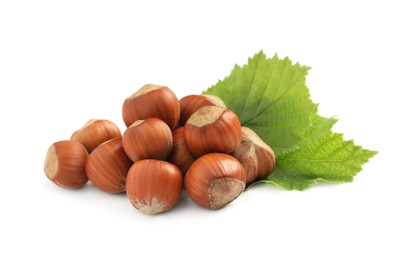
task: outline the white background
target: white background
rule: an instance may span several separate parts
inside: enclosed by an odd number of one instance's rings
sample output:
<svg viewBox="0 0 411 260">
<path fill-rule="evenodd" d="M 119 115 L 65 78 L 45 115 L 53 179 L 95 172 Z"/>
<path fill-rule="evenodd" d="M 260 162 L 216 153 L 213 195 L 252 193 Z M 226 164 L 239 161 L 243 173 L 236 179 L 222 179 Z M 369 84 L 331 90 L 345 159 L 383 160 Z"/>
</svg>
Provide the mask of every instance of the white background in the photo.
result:
<svg viewBox="0 0 411 260">
<path fill-rule="evenodd" d="M 411 42 L 409 38 L 411 21 L 410 10 L 405 1 L 296 1 L 206 1 L 199 3 L 190 1 L 120 1 L 16 1 L 0 1 L 0 111 L 1 115 L 0 244 L 0 259 L 161 259 L 374 259 L 410 259 L 411 224 L 410 204 L 411 192 L 409 105 Z M 199 93 L 229 74 L 234 64 L 245 64 L 248 57 L 261 50 L 268 55 L 289 56 L 292 60 L 311 67 L 307 81 L 314 102 L 320 103 L 319 111 L 322 116 L 338 116 L 339 120 L 334 129 L 360 145 L 380 152 L 363 169 L 352 183 L 337 185 L 320 184 L 305 191 L 285 191 L 273 186 L 261 185 L 246 192 L 224 209 L 213 211 L 199 208 L 184 195 L 172 211 L 154 216 L 143 215 L 132 207 L 125 195 L 108 195 L 89 185 L 79 190 L 65 190 L 51 183 L 42 170 L 47 149 L 53 142 L 67 138 L 90 118 L 107 118 L 125 129 L 121 116 L 121 107 L 124 99 L 146 83 L 164 84 L 173 89 L 179 98 L 191 93 Z"/>
</svg>

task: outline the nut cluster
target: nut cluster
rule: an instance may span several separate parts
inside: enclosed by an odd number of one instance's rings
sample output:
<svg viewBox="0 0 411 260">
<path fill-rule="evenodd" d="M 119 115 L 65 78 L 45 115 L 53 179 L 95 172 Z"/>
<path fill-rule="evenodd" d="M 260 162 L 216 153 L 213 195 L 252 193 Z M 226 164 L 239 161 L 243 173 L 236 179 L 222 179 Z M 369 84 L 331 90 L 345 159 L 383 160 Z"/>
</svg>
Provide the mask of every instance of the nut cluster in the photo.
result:
<svg viewBox="0 0 411 260">
<path fill-rule="evenodd" d="M 122 116 L 127 129 L 122 133 L 116 125 L 108 120 L 91 120 L 72 134 L 70 140 L 59 141 L 51 145 L 47 152 L 44 168 L 47 177 L 59 186 L 67 188 L 79 188 L 90 180 L 97 188 L 109 193 L 120 193 L 126 191 L 131 204 L 145 214 L 154 214 L 169 210 L 177 203 L 183 188 L 191 199 L 200 206 L 213 209 L 221 208 L 233 201 L 244 191 L 245 186 L 259 179 L 265 178 L 273 171 L 275 164 L 275 155 L 272 149 L 259 138 L 250 128 L 242 127 L 239 119 L 235 113 L 227 109 L 223 101 L 217 97 L 205 95 L 190 95 L 178 100 L 176 96 L 168 87 L 149 84 L 142 87 L 123 102 Z"/>
</svg>

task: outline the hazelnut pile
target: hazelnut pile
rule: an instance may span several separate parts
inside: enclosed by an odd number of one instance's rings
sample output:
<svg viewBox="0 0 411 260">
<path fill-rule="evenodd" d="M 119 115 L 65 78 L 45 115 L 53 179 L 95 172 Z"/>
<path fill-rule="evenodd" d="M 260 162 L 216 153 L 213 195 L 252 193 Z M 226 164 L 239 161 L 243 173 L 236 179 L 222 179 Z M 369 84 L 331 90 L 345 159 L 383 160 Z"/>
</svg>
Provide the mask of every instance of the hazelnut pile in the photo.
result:
<svg viewBox="0 0 411 260">
<path fill-rule="evenodd" d="M 122 117 L 127 128 L 123 134 L 115 124 L 107 120 L 91 120 L 72 134 L 70 140 L 58 141 L 49 147 L 44 165 L 46 176 L 57 185 L 67 188 L 79 188 L 89 180 L 98 188 L 109 193 L 120 193 L 126 191 L 131 204 L 145 214 L 154 214 L 169 210 L 176 204 L 184 187 L 189 197 L 200 206 L 213 209 L 221 208 L 237 198 L 244 190 L 245 186 L 257 180 L 266 178 L 273 170 L 275 165 L 275 155 L 272 149 L 259 138 L 251 129 L 241 126 L 239 118 L 225 106 L 224 102 L 216 96 L 202 95 L 190 95 L 178 100 L 176 96 L 168 87 L 150 84 L 144 86 L 124 101 L 122 109 Z"/>
</svg>

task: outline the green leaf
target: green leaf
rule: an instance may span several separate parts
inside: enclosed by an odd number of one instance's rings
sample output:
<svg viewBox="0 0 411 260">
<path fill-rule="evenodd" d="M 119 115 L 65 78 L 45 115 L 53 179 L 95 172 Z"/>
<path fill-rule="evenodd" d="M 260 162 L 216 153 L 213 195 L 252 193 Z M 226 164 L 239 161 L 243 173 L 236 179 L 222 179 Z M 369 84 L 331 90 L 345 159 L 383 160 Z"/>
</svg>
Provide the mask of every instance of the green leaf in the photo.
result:
<svg viewBox="0 0 411 260">
<path fill-rule="evenodd" d="M 262 137 L 266 143 L 275 148 L 276 155 L 280 155 L 293 150 L 297 148 L 300 140 L 310 124 L 310 115 L 317 112 L 317 105 L 312 102 L 309 98 L 309 91 L 305 84 L 305 77 L 310 68 L 296 64 L 292 64 L 288 57 L 282 60 L 276 55 L 272 58 L 267 58 L 263 52 L 259 52 L 253 58 L 249 59 L 248 64 L 242 67 L 236 65 L 232 71 L 231 75 L 216 84 L 203 93 L 217 95 L 225 102 L 227 106 L 238 115 L 241 121 L 242 125 L 252 128 L 258 135 Z"/>
<path fill-rule="evenodd" d="M 320 181 L 332 183 L 342 183 L 352 181 L 354 176 L 362 169 L 362 165 L 378 152 L 357 147 L 352 140 L 348 141 L 344 140 L 342 134 L 332 132 L 332 127 L 336 122 L 336 118 L 325 118 L 317 115 L 317 105 L 310 100 L 305 78 L 310 68 L 293 63 L 287 58 L 280 60 L 276 54 L 273 58 L 267 58 L 263 52 L 259 52 L 242 67 L 235 65 L 231 75 L 202 93 L 216 95 L 226 103 L 227 107 L 238 115 L 243 125 L 251 128 L 275 151 L 277 164 L 275 170 L 266 179 L 253 183 L 268 183 L 287 189 L 303 190 Z"/>
<path fill-rule="evenodd" d="M 340 183 L 351 182 L 356 174 L 362 169 L 362 165 L 367 162 L 370 158 L 377 154 L 377 152 L 364 149 L 355 145 L 353 141 L 345 141 L 342 134 L 335 133 L 331 131 L 332 125 L 337 121 L 333 118 L 329 119 L 318 116 L 313 117 L 313 123 L 300 143 L 300 148 L 287 154 L 278 157 L 275 171 L 269 175 L 267 179 L 259 182 L 269 183 L 277 185 L 287 189 L 303 190 L 320 181 L 332 183 Z"/>
</svg>

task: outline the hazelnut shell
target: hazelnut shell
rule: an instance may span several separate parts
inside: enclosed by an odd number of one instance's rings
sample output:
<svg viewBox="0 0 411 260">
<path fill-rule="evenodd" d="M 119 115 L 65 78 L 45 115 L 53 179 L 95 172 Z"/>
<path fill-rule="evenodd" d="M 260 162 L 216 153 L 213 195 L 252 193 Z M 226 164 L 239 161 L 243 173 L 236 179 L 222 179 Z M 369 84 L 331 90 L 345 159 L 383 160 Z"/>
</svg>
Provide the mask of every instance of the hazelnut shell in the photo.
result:
<svg viewBox="0 0 411 260">
<path fill-rule="evenodd" d="M 212 106 L 212 105 L 224 107 L 225 109 L 225 105 L 222 100 L 215 96 L 207 95 L 189 95 L 184 97 L 179 101 L 180 105 L 180 126 L 184 126 L 189 117 L 200 108 L 204 106 Z"/>
<path fill-rule="evenodd" d="M 126 182 L 126 189 L 128 198 L 134 207 L 146 214 L 153 215 L 170 209 L 175 205 L 179 198 L 181 193 L 183 178 L 181 173 L 178 168 L 174 165 L 165 161 L 153 160 L 148 159 L 135 162 L 129 171 Z"/>
<path fill-rule="evenodd" d="M 133 163 L 128 157 L 124 151 L 122 145 L 122 138 L 116 138 L 111 140 L 110 140 L 103 143 L 93 150 L 93 151 L 89 156 L 86 162 L 86 173 L 88 178 L 95 186 L 104 191 L 110 193 L 119 193 L 125 191 L 126 177 L 129 170 Z"/>
<path fill-rule="evenodd" d="M 275 155 L 273 150 L 251 129 L 246 127 L 242 127 L 242 139 L 240 145 L 230 154 L 233 156 L 242 164 L 245 170 L 247 178 L 246 183 L 249 184 L 255 181 L 255 180 L 264 179 L 273 171 L 275 164 Z"/>
<path fill-rule="evenodd" d="M 44 171 L 50 180 L 60 186 L 66 188 L 78 188 L 84 185 L 88 180 L 85 171 L 85 165 L 88 155 L 86 148 L 81 143 L 74 141 L 66 140 L 62 141 L 56 142 L 49 147 L 44 165 Z"/>
<path fill-rule="evenodd" d="M 134 123 L 124 132 L 122 142 L 124 150 L 130 159 L 135 162 L 136 161 L 144 159 L 152 159 L 165 160 L 172 150 L 173 141 L 172 132 L 166 123 L 157 118 L 149 118 L 144 120 L 139 120 Z"/>
<path fill-rule="evenodd" d="M 241 194 L 245 187 L 246 176 L 242 165 L 233 157 L 229 155 L 220 153 L 210 153 L 199 158 L 191 165 L 185 177 L 185 188 L 187 193 L 192 200 L 199 205 L 206 208 L 217 209 L 223 207 L 234 200 Z"/>
<path fill-rule="evenodd" d="M 236 116 L 234 112 L 224 108 L 216 106 L 203 106 L 190 116 L 185 125 L 184 138 L 187 148 L 195 157 L 199 157 L 207 153 L 218 152 L 225 153 L 229 153 L 237 148 L 241 141 L 241 126 L 239 118 Z"/>
<path fill-rule="evenodd" d="M 183 133 L 184 133 L 184 127 L 178 127 L 180 128 L 176 128 L 173 132 L 173 147 L 171 152 L 167 159 L 167 161 L 177 166 L 180 170 L 183 175 L 185 175 L 187 171 L 195 159 L 193 155 L 189 152 L 186 145 L 185 144 Z"/>
<path fill-rule="evenodd" d="M 121 137 L 121 132 L 119 128 L 112 122 L 108 120 L 102 119 L 91 119 L 83 126 L 72 134 L 70 140 L 77 141 L 83 144 L 86 148 L 90 154 L 97 146 L 106 141 L 112 139 L 116 138 Z"/>
<path fill-rule="evenodd" d="M 165 122 L 166 122 L 170 129 L 174 129 L 178 125 L 180 114 L 180 109 L 179 102 L 175 94 L 168 87 L 152 84 L 147 84 L 142 87 L 136 92 L 125 100 L 123 104 L 122 111 L 123 120 L 127 127 L 128 127 L 136 121 L 154 117 L 159 118 Z"/>
</svg>

